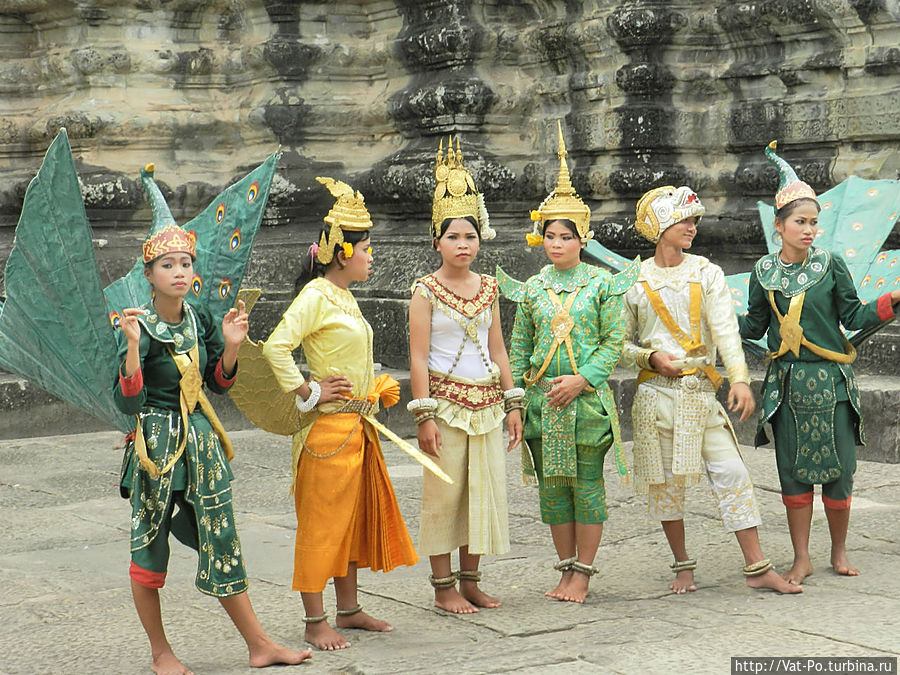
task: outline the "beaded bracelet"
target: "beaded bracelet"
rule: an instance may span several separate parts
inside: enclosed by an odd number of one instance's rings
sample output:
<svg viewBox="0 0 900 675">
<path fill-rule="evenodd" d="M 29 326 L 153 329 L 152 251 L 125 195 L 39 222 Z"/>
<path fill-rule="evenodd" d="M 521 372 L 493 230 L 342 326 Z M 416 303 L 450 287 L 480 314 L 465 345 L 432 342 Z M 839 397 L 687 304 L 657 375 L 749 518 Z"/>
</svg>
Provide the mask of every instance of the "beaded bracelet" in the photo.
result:
<svg viewBox="0 0 900 675">
<path fill-rule="evenodd" d="M 434 410 L 424 410 L 414 414 L 414 420 L 417 425 L 419 425 L 426 421 L 435 419 L 436 415 Z"/>
<path fill-rule="evenodd" d="M 513 410 L 524 410 L 525 406 L 524 407 L 523 397 L 519 397 L 515 398 L 509 398 L 504 401 L 504 412 L 508 413 Z"/>
<path fill-rule="evenodd" d="M 522 398 L 526 393 L 524 389 L 520 387 L 516 387 L 504 391 L 504 399 L 509 399 Z"/>
<path fill-rule="evenodd" d="M 318 382 L 310 379 L 307 383 L 310 389 L 310 396 L 304 401 L 298 394 L 296 398 L 296 403 L 298 410 L 302 413 L 306 413 L 311 411 L 315 407 L 319 400 L 321 395 L 321 388 Z"/>
</svg>

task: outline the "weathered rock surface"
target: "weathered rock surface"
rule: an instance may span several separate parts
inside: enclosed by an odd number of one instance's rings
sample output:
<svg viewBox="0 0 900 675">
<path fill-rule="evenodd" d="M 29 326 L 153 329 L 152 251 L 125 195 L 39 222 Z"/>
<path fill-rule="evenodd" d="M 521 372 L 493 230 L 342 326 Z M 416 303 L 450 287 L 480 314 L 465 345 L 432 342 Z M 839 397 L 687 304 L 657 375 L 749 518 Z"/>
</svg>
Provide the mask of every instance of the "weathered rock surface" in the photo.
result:
<svg viewBox="0 0 900 675">
<path fill-rule="evenodd" d="M 468 164 L 484 190 L 499 239 L 485 245 L 476 267 L 489 272 L 497 262 L 522 279 L 544 264 L 540 252 L 527 252 L 522 241 L 529 211 L 543 198 L 555 180 L 555 121 L 564 119 L 574 184 L 591 206 L 599 240 L 627 255 L 648 251 L 630 228 L 635 200 L 645 189 L 663 183 L 691 183 L 709 207 L 695 250 L 712 256 L 729 272 L 745 271 L 764 249 L 754 203 L 772 196 L 777 180 L 761 149 L 776 137 L 800 174 L 820 192 L 853 173 L 866 178 L 897 178 L 900 162 L 900 7 L 892 0 L 791 0 L 675 2 L 644 0 L 561 3 L 447 0 L 372 0 L 281 2 L 274 0 L 0 0 L 0 245 L 0 262 L 10 248 L 24 190 L 59 125 L 68 128 L 82 181 L 103 275 L 111 280 L 129 269 L 149 221 L 137 170 L 150 160 L 180 223 L 199 212 L 218 192 L 281 144 L 284 152 L 246 283 L 266 290 L 254 316 L 254 335 L 267 335 L 292 296 L 299 258 L 314 238 L 331 199 L 313 177 L 327 174 L 347 180 L 363 191 L 375 219 L 376 274 L 360 291 L 363 308 L 375 327 L 378 359 L 390 366 L 406 366 L 403 299 L 412 280 L 437 264 L 426 241 L 433 178 L 431 166 L 439 136 L 461 133 Z M 896 360 L 863 354 L 862 370 L 896 375 Z M 896 353 L 900 331 L 889 329 L 875 339 L 871 353 Z M 897 231 L 887 243 L 900 247 Z"/>
</svg>

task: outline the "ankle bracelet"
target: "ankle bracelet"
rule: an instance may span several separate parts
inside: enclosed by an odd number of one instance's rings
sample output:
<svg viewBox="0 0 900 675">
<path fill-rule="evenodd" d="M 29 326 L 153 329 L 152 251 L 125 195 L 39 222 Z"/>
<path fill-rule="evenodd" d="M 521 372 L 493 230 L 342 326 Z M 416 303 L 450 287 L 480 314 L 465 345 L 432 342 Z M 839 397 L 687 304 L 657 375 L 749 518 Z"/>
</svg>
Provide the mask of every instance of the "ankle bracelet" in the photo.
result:
<svg viewBox="0 0 900 675">
<path fill-rule="evenodd" d="M 306 616 L 302 617 L 302 621 L 307 624 L 319 623 L 325 621 L 327 618 L 327 613 L 317 617 L 312 617 Z"/>
<path fill-rule="evenodd" d="M 671 570 L 676 573 L 683 571 L 691 571 L 697 569 L 697 563 L 696 559 L 687 559 L 683 561 L 676 561 L 670 565 Z"/>
<path fill-rule="evenodd" d="M 554 569 L 558 571 L 571 571 L 573 563 L 577 562 L 577 557 L 572 557 L 562 560 L 561 560 L 554 564 Z"/>
<path fill-rule="evenodd" d="M 429 581 L 435 589 L 446 589 L 455 586 L 457 579 L 457 574 L 452 572 L 449 576 L 441 578 L 436 578 L 432 575 L 429 576 Z"/>
<path fill-rule="evenodd" d="M 358 613 L 363 610 L 361 604 L 357 604 L 354 608 L 350 609 L 340 609 L 336 610 L 336 616 L 350 616 Z"/>
<path fill-rule="evenodd" d="M 743 574 L 747 577 L 754 577 L 763 575 L 774 568 L 769 559 L 764 559 L 762 560 L 743 567 Z"/>
</svg>

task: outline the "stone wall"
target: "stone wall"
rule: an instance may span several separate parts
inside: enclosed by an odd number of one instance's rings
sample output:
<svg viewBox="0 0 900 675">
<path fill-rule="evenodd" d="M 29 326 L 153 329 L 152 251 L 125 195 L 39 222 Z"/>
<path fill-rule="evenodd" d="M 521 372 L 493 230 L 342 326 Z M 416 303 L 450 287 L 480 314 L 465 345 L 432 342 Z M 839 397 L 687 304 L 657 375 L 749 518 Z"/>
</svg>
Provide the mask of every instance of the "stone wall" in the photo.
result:
<svg viewBox="0 0 900 675">
<path fill-rule="evenodd" d="M 745 270 L 764 250 L 754 202 L 773 195 L 776 175 L 763 159 L 762 147 L 776 137 L 802 177 L 821 191 L 853 173 L 868 178 L 896 178 L 900 165 L 900 12 L 896 0 L 625 1 L 431 0 L 343 0 L 339 2 L 248 0 L 0 0 L 0 262 L 8 253 L 24 190 L 57 128 L 66 125 L 76 154 L 103 275 L 111 278 L 129 269 L 150 218 L 137 181 L 139 167 L 151 160 L 179 222 L 189 219 L 223 188 L 281 144 L 284 153 L 247 280 L 267 290 L 254 319 L 254 334 L 267 334 L 291 296 L 299 257 L 312 240 L 329 203 L 328 193 L 313 180 L 317 174 L 344 178 L 363 191 L 375 219 L 376 275 L 360 292 L 364 310 L 375 325 L 381 361 L 405 365 L 404 301 L 411 280 L 437 263 L 425 240 L 433 182 L 431 164 L 439 136 L 459 132 L 469 164 L 486 195 L 499 238 L 483 248 L 478 268 L 489 271 L 498 260 L 522 278 L 538 268 L 543 258 L 522 245 L 528 210 L 541 200 L 555 179 L 555 121 L 564 119 L 575 186 L 591 205 L 600 241 L 628 255 L 647 250 L 629 229 L 635 200 L 645 189 L 663 183 L 689 183 L 699 191 L 709 211 L 696 246 L 732 271 Z"/>
</svg>

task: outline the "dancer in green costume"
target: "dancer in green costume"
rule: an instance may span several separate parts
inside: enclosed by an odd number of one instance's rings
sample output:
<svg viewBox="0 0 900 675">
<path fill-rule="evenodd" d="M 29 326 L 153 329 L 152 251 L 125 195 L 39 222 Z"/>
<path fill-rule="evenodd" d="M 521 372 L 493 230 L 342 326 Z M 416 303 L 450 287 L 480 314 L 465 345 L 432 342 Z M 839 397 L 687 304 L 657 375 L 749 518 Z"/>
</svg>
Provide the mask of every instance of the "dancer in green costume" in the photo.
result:
<svg viewBox="0 0 900 675">
<path fill-rule="evenodd" d="M 545 595 L 562 601 L 585 602 L 591 576 L 601 571 L 593 565 L 607 515 L 603 466 L 606 453 L 612 448 L 621 480 L 627 482 L 628 473 L 622 448 L 615 402 L 607 378 L 619 360 L 625 335 L 622 296 L 634 281 L 639 266 L 616 276 L 580 261 L 580 254 L 590 237 L 590 210 L 576 194 L 569 177 L 565 147 L 560 128 L 558 156 L 561 164 L 556 188 L 532 215 L 536 227 L 526 238 L 530 246 L 542 245 L 551 263 L 521 285 L 497 269 L 503 295 L 519 303 L 511 340 L 510 362 L 515 385 L 525 388 L 523 467 L 525 476 L 538 479 L 542 520 L 549 525 L 559 560 L 555 567 L 562 575 L 558 585 Z"/>
<path fill-rule="evenodd" d="M 841 331 L 841 324 L 848 330 L 869 330 L 893 319 L 900 289 L 880 296 L 875 303 L 861 304 L 845 261 L 840 256 L 812 245 L 817 236 L 820 206 L 811 187 L 800 181 L 791 166 L 776 155 L 774 141 L 766 150 L 767 157 L 780 169 L 780 187 L 775 200 L 775 228 L 781 240 L 781 250 L 764 256 L 755 265 L 750 277 L 747 315 L 740 318 L 742 338 L 758 339 L 766 334 L 771 360 L 763 387 L 757 445 L 768 442 L 762 425 L 769 421 L 773 426 L 778 472 L 794 550 L 793 568 L 783 576 L 790 583 L 799 584 L 813 571 L 809 549 L 814 484 L 822 484 L 822 497 L 832 539 L 831 564 L 837 573 L 854 577 L 860 572 L 847 561 L 846 543 L 857 446 L 864 443 L 859 394 L 851 365 L 857 354 Z"/>
<path fill-rule="evenodd" d="M 300 663 L 311 654 L 291 650 L 274 643 L 260 627 L 246 592 L 247 581 L 231 503 L 230 443 L 201 390 L 204 381 L 213 391 L 224 391 L 236 371 L 237 345 L 248 331 L 244 308 L 228 309 L 233 303 L 232 284 L 239 286 L 262 214 L 277 156 L 273 155 L 267 162 L 223 193 L 191 224 L 198 232 L 177 227 L 154 181 L 150 164 L 142 174 L 153 208 L 154 226 L 141 258 L 128 275 L 102 290 L 77 174 L 65 130 L 61 130 L 27 191 L 13 249 L 6 266 L 6 300 L 0 307 L 0 365 L 125 431 L 137 428 L 127 447 L 121 482 L 122 493 L 132 498 L 131 583 L 135 605 L 151 644 L 154 672 L 180 674 L 191 672 L 174 654 L 163 629 L 159 593 L 165 579 L 169 532 L 199 552 L 198 589 L 219 599 L 248 645 L 251 667 Z M 121 325 L 120 356 L 116 355 L 116 327 Z"/>
</svg>

